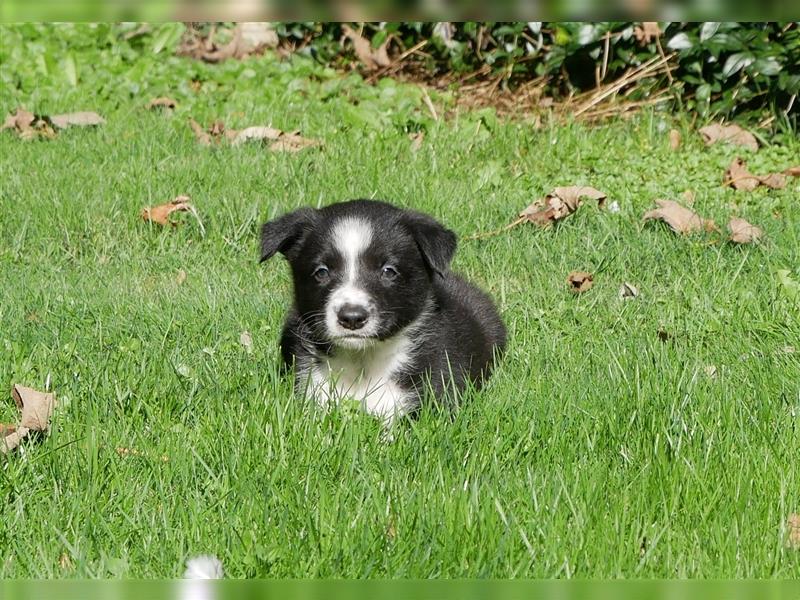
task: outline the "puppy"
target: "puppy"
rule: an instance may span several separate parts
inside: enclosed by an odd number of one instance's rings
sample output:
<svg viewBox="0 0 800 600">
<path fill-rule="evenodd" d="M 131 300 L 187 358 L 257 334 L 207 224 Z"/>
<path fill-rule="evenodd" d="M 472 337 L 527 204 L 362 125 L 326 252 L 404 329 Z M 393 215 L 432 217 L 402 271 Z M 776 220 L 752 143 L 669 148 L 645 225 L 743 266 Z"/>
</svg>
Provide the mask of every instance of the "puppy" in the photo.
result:
<svg viewBox="0 0 800 600">
<path fill-rule="evenodd" d="M 261 262 L 280 251 L 290 263 L 294 287 L 294 304 L 286 320 L 280 345 L 286 367 L 294 366 L 297 393 L 311 397 L 325 407 L 347 398 L 360 402 L 365 410 L 389 423 L 397 417 L 414 412 L 427 396 L 447 403 L 470 383 L 478 387 L 489 374 L 494 361 L 505 348 L 506 330 L 490 297 L 448 270 L 457 245 L 456 235 L 425 214 L 399 209 L 383 201 L 355 200 L 318 209 L 302 208 L 262 225 Z"/>
</svg>

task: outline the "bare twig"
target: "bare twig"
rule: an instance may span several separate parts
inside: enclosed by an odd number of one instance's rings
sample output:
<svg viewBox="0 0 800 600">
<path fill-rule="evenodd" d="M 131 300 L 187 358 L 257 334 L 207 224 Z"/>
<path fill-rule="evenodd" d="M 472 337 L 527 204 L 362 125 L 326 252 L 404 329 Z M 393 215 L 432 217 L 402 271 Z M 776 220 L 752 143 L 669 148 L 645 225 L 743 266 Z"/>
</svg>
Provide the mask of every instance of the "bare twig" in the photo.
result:
<svg viewBox="0 0 800 600">
<path fill-rule="evenodd" d="M 518 219 L 498 229 L 486 232 L 481 232 L 470 235 L 463 238 L 465 240 L 477 240 L 497 236 L 517 226 L 525 221 L 527 217 L 519 217 Z"/>
</svg>

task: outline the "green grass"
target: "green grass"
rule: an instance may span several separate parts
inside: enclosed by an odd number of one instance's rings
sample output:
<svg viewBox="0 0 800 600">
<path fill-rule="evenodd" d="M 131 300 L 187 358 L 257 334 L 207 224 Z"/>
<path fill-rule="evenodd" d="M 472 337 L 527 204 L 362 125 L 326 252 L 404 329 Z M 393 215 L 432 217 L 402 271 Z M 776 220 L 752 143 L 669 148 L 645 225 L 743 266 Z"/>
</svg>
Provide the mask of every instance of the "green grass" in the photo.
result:
<svg viewBox="0 0 800 600">
<path fill-rule="evenodd" d="M 224 70 L 251 68 L 258 76 L 192 95 L 182 80 L 181 108 L 173 118 L 144 112 L 140 106 L 156 93 L 121 100 L 94 95 L 91 79 L 47 97 L 0 91 L 0 109 L 8 113 L 21 99 L 36 110 L 97 109 L 109 122 L 98 130 L 70 130 L 47 142 L 21 142 L 5 131 L 0 139 L 0 384 L 43 387 L 48 374 L 60 403 L 49 435 L 0 460 L 0 577 L 175 577 L 190 554 L 216 553 L 232 577 L 798 577 L 800 553 L 784 546 L 786 517 L 800 508 L 800 307 L 778 283 L 774 270 L 784 268 L 800 279 L 800 189 L 795 179 L 786 190 L 739 193 L 720 187 L 723 170 L 739 150 L 724 146 L 705 148 L 696 133 L 683 127 L 684 147 L 669 151 L 666 130 L 684 120 L 654 113 L 600 127 L 502 122 L 489 129 L 468 113 L 433 122 L 418 101 L 407 108 L 412 122 L 423 122 L 428 134 L 418 154 L 394 119 L 392 94 L 373 99 L 371 124 L 353 124 L 358 108 L 343 91 L 323 101 L 302 67 L 262 60 L 242 66 L 202 67 L 209 80 Z M 291 293 L 287 266 L 278 260 L 258 265 L 258 224 L 290 208 L 375 196 L 431 213 L 462 235 L 497 228 L 553 186 L 591 184 L 619 203 L 619 214 L 587 206 L 551 231 L 522 226 L 494 239 L 462 242 L 453 267 L 488 289 L 497 300 L 509 330 L 509 352 L 487 388 L 468 396 L 454 418 L 431 410 L 401 427 L 394 443 L 383 443 L 379 424 L 363 414 L 321 414 L 293 397 L 291 382 L 279 376 L 278 334 Z M 695 209 L 723 225 L 734 212 L 763 227 L 767 240 L 761 246 L 733 247 L 719 233 L 685 239 L 639 219 L 657 197 L 676 197 L 687 188 L 696 191 Z M 190 114 L 205 122 L 218 115 L 234 126 L 268 123 L 324 140 L 325 147 L 294 155 L 269 153 L 257 146 L 210 149 L 197 147 L 184 120 Z M 205 225 L 205 238 L 191 218 L 172 231 L 146 225 L 138 217 L 141 207 L 190 194 Z M 796 164 L 800 142 L 787 139 L 745 156 L 758 173 Z M 566 291 L 565 276 L 575 268 L 596 272 L 595 288 L 577 298 Z M 639 287 L 639 298 L 622 302 L 617 291 L 624 281 Z M 10 396 L 0 402 L 0 421 L 14 421 Z M 252 354 L 238 343 L 245 329 L 253 335 Z M 137 449 L 142 456 L 118 456 L 116 446 Z M 164 81 L 180 68 L 176 62 L 163 65 Z"/>
</svg>

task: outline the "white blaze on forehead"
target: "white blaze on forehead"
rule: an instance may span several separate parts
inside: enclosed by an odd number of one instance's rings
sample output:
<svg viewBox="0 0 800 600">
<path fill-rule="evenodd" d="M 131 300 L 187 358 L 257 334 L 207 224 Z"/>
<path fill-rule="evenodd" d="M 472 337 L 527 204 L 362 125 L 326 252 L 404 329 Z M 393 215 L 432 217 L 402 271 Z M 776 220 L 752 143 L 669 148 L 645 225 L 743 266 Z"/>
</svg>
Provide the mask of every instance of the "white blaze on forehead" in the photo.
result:
<svg viewBox="0 0 800 600">
<path fill-rule="evenodd" d="M 366 251 L 372 241 L 373 233 L 371 225 L 365 220 L 352 217 L 347 217 L 338 221 L 334 226 L 332 233 L 334 245 L 342 256 L 345 265 L 346 281 L 352 283 L 356 278 L 359 257 Z"/>
<path fill-rule="evenodd" d="M 373 229 L 368 221 L 355 217 L 345 217 L 335 223 L 332 230 L 333 245 L 342 257 L 344 274 L 341 283 L 332 292 L 327 302 L 325 317 L 326 327 L 330 336 L 335 339 L 340 339 L 342 344 L 348 344 L 355 347 L 360 347 L 364 340 L 356 339 L 348 342 L 345 336 L 351 336 L 355 331 L 344 328 L 338 321 L 338 313 L 344 305 L 353 305 L 365 308 L 369 315 L 367 322 L 357 330 L 357 335 L 367 337 L 377 335 L 378 323 L 374 313 L 374 302 L 368 292 L 359 286 L 358 279 L 360 258 L 367 250 L 373 240 Z"/>
</svg>

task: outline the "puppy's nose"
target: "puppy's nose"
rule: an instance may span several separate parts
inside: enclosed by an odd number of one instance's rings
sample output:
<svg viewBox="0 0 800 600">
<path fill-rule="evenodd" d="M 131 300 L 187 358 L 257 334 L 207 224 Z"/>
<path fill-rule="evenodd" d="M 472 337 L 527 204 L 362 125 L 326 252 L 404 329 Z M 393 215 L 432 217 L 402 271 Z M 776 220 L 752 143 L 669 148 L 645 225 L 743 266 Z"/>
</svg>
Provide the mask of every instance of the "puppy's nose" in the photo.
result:
<svg viewBox="0 0 800 600">
<path fill-rule="evenodd" d="M 337 319 L 340 325 L 348 329 L 354 330 L 362 328 L 368 319 L 368 311 L 362 306 L 351 304 L 344 304 L 339 310 L 337 314 Z"/>
</svg>

